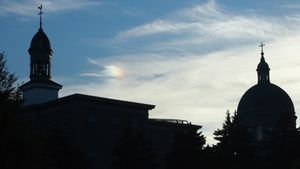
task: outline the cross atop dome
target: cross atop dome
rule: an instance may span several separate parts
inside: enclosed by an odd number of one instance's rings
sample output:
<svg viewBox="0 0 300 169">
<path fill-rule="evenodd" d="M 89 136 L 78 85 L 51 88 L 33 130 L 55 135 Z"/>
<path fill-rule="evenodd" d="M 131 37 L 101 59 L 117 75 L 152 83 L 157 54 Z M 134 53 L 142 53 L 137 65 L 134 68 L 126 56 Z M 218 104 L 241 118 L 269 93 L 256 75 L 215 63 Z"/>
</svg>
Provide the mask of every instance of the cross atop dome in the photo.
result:
<svg viewBox="0 0 300 169">
<path fill-rule="evenodd" d="M 265 45 L 265 44 L 261 42 L 262 43 L 258 46 L 261 48 L 261 52 L 263 52 L 263 48 Z"/>
<path fill-rule="evenodd" d="M 265 45 L 265 44 L 261 42 L 262 43 L 258 46 L 261 48 L 261 55 L 264 55 L 263 48 Z"/>
</svg>

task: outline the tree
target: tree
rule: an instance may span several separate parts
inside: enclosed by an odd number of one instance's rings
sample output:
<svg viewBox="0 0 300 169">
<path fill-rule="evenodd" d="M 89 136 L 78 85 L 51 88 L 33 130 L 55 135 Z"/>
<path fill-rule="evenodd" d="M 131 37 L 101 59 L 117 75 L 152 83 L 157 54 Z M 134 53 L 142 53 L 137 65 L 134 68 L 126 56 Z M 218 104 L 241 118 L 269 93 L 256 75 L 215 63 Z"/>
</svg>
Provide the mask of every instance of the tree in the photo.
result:
<svg viewBox="0 0 300 169">
<path fill-rule="evenodd" d="M 14 74 L 10 73 L 6 65 L 6 59 L 4 53 L 2 53 L 4 52 L 0 53 L 0 103 L 2 103 L 2 104 L 6 102 L 12 103 L 16 102 L 17 104 L 21 100 L 20 93 L 15 85 L 15 83 L 17 79 Z"/>
<path fill-rule="evenodd" d="M 225 168 L 233 168 L 233 162 L 235 162 L 236 161 L 235 156 L 236 155 L 234 141 L 234 126 L 232 118 L 229 112 L 227 110 L 225 120 L 223 124 L 221 129 L 217 129 L 214 133 L 215 137 L 213 138 L 218 141 L 218 142 L 214 148 L 216 149 L 217 156 L 219 161 L 220 162 L 216 163 Z"/>
<path fill-rule="evenodd" d="M 174 142 L 168 155 L 167 156 L 167 163 L 166 168 L 169 169 L 193 169 L 201 164 L 203 166 L 205 162 L 206 161 L 203 161 L 205 155 L 203 149 L 206 142 L 205 138 L 199 130 L 191 127 L 184 131 L 179 131 L 176 133 L 174 138 Z"/>
<path fill-rule="evenodd" d="M 0 55 L 0 108 L 1 106 L 0 113 L 0 162 L 1 168 L 26 168 L 25 166 L 29 167 L 34 168 L 35 164 L 32 160 L 35 153 L 34 153 L 38 148 L 31 145 L 31 137 L 27 136 L 26 128 L 19 117 L 19 113 L 21 109 L 21 96 L 15 84 L 17 79 L 14 74 L 10 73 L 6 65 L 6 59 L 3 51 Z M 29 154 L 30 150 L 32 154 Z"/>
<path fill-rule="evenodd" d="M 218 142 L 214 147 L 217 158 L 220 161 L 217 163 L 217 167 L 230 168 L 236 169 L 243 168 L 243 169 L 248 168 L 257 168 L 259 167 L 257 162 L 255 146 L 252 137 L 244 128 L 239 125 L 236 111 L 232 117 L 227 110 L 225 120 L 221 129 L 219 129 L 214 132 L 215 138 Z"/>
<path fill-rule="evenodd" d="M 6 65 L 6 59 L 3 51 L 0 55 L 0 120 L 0 169 L 16 169 L 29 168 L 33 169 L 37 168 L 41 168 L 39 162 L 42 162 L 40 154 L 42 148 L 40 142 L 38 142 L 37 136 L 25 124 L 20 116 L 22 99 L 19 91 L 15 83 L 17 79 L 14 74 L 10 73 Z"/>
<path fill-rule="evenodd" d="M 222 126 L 222 129 L 217 129 L 214 133 L 215 137 L 213 138 L 218 141 L 217 146 L 222 147 L 230 147 L 227 145 L 231 145 L 233 140 L 233 133 L 232 133 L 234 125 L 233 127 L 233 125 L 232 118 L 229 112 L 227 110 L 225 120 Z"/>
<path fill-rule="evenodd" d="M 8 134 L 7 132 L 9 128 L 14 126 L 8 126 L 15 123 L 13 123 L 12 124 L 12 120 L 15 122 L 17 113 L 20 109 L 21 104 L 21 100 L 20 93 L 15 86 L 16 78 L 14 74 L 9 73 L 9 72 L 6 66 L 6 59 L 4 53 L 0 53 L 0 108 L 1 106 L 0 113 L 0 126 L 1 124 L 0 130 L 2 138 L 5 138 L 6 134 Z"/>
<path fill-rule="evenodd" d="M 154 169 L 156 168 L 155 158 L 151 147 L 151 144 L 146 140 L 144 131 L 142 130 L 138 130 L 131 128 L 133 127 L 126 126 L 128 127 L 125 127 L 120 137 L 115 144 L 113 150 L 113 155 L 112 168 L 115 169 Z"/>
</svg>

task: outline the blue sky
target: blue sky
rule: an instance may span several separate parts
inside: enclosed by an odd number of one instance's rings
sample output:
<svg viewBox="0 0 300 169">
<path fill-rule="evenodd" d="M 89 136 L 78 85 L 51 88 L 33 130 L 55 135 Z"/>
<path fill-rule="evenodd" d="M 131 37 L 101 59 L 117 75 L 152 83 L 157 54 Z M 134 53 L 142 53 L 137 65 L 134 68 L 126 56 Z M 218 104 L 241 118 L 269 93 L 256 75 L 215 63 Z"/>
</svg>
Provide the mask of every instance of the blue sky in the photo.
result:
<svg viewBox="0 0 300 169">
<path fill-rule="evenodd" d="M 300 3 L 295 0 L 262 0 L 245 1 L 223 0 L 153 0 L 149 1 L 131 0 L 46 0 L 42 1 L 20 0 L 0 0 L 0 37 L 0 51 L 4 51 L 7 55 L 9 71 L 15 72 L 20 82 L 27 82 L 29 71 L 29 56 L 27 51 L 32 37 L 37 32 L 39 25 L 38 7 L 42 2 L 44 9 L 44 20 L 43 27 L 50 40 L 54 52 L 52 60 L 52 77 L 65 87 L 60 91 L 60 96 L 78 93 L 155 104 L 156 108 L 150 112 L 150 117 L 157 118 L 173 118 L 186 119 L 196 124 L 203 125 L 203 132 L 211 142 L 211 133 L 222 125 L 226 110 L 234 111 L 237 107 L 239 100 L 245 91 L 256 83 L 257 79 L 255 70 L 260 58 L 260 50 L 258 46 L 261 41 L 266 43 L 265 52 L 266 59 L 271 68 L 271 81 L 284 89 L 294 101 L 296 112 L 300 109 L 300 47 Z"/>
</svg>

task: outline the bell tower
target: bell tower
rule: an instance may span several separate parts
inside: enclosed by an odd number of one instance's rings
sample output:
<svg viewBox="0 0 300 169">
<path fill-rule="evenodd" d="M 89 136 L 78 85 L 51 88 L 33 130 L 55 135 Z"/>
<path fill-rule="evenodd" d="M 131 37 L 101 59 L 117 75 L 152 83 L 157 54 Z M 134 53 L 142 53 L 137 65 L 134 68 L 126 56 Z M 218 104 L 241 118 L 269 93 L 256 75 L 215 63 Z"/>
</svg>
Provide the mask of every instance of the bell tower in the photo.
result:
<svg viewBox="0 0 300 169">
<path fill-rule="evenodd" d="M 270 83 L 270 78 L 269 73 L 270 69 L 269 66 L 265 60 L 264 55 L 263 46 L 264 48 L 265 44 L 261 43 L 262 44 L 258 46 L 261 47 L 261 56 L 260 63 L 258 65 L 256 71 L 257 69 L 258 80 L 258 84 Z"/>
<path fill-rule="evenodd" d="M 23 94 L 24 104 L 27 105 L 32 104 L 36 104 L 53 100 L 58 98 L 58 92 L 63 86 L 51 80 L 51 63 L 52 51 L 50 42 L 47 36 L 44 32 L 42 26 L 42 4 L 39 8 L 40 12 L 39 11 L 40 19 L 40 26 L 38 32 L 34 36 L 31 41 L 30 47 L 28 50 L 30 57 L 30 81 L 20 86 L 20 88 Z"/>
</svg>

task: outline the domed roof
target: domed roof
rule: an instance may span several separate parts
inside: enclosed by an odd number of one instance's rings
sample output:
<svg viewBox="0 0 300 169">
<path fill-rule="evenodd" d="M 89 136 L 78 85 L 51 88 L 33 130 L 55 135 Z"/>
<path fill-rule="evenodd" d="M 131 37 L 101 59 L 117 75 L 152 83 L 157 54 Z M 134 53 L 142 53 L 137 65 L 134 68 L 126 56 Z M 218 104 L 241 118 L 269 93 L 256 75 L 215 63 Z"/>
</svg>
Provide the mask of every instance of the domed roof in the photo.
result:
<svg viewBox="0 0 300 169">
<path fill-rule="evenodd" d="M 31 41 L 31 43 L 30 47 L 28 51 L 29 51 L 29 53 L 38 51 L 39 52 L 46 52 L 50 54 L 51 55 L 52 55 L 52 51 L 50 42 L 46 34 L 44 33 L 42 28 L 39 29 L 39 30 L 34 36 Z"/>
<path fill-rule="evenodd" d="M 268 63 L 266 63 L 264 57 L 263 58 L 264 53 L 261 53 L 262 55 L 260 62 L 257 67 L 257 71 L 266 72 L 270 70 Z"/>
<path fill-rule="evenodd" d="M 241 115 L 246 113 L 253 112 L 278 113 L 290 113 L 294 114 L 294 107 L 293 103 L 291 99 L 285 91 L 279 87 L 271 83 L 260 83 L 250 88 L 242 97 L 239 103 L 237 112 Z"/>
<path fill-rule="evenodd" d="M 271 113 L 278 114 L 282 113 L 295 114 L 294 106 L 292 100 L 284 90 L 277 86 L 271 83 L 270 82 L 269 70 L 270 70 L 269 66 L 265 60 L 263 49 L 261 52 L 261 57 L 260 62 L 257 66 L 258 83 L 249 89 L 242 97 L 239 103 L 237 111 L 239 115 L 250 113 L 258 112 L 263 113 Z M 263 44 L 259 46 L 263 48 Z"/>
</svg>

